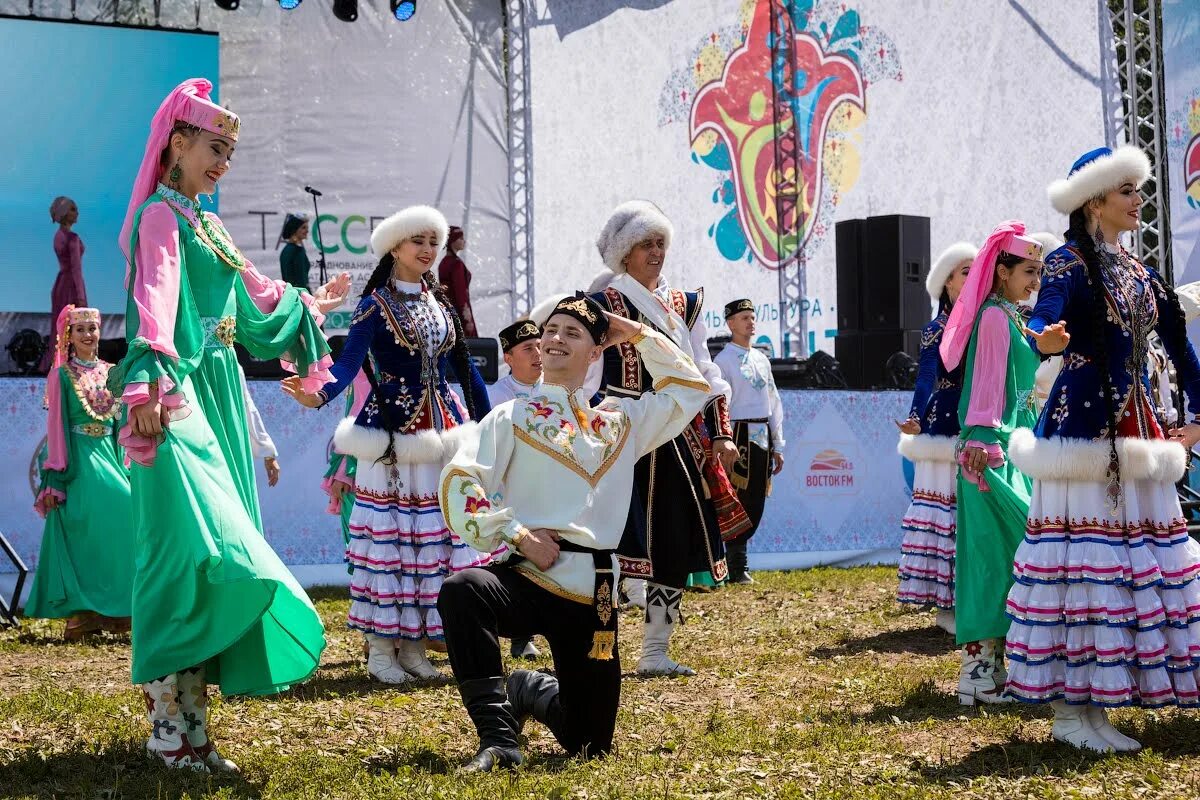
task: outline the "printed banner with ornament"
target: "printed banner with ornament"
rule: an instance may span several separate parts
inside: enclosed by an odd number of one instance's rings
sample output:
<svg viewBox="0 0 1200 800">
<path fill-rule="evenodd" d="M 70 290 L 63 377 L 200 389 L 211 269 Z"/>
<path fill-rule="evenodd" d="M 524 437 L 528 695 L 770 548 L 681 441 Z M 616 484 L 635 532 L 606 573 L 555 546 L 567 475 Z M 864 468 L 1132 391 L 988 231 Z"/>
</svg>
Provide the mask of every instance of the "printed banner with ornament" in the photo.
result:
<svg viewBox="0 0 1200 800">
<path fill-rule="evenodd" d="M 836 325 L 835 223 L 840 220 L 897 213 L 930 217 L 934 251 L 960 239 L 980 240 L 1000 221 L 1019 216 L 1034 230 L 1060 231 L 1066 225 L 1046 199 L 1045 186 L 1086 150 L 1105 143 L 1104 98 L 1112 95 L 1111 73 L 1101 69 L 1101 17 L 1096 0 L 1027 4 L 990 0 L 962 4 L 884 0 L 648 0 L 634 4 L 612 0 L 533 0 L 535 22 L 530 32 L 537 294 L 587 287 L 602 266 L 593 243 L 613 206 L 640 197 L 660 204 L 676 228 L 664 272 L 672 286 L 707 289 L 705 321 L 711 331 L 723 328 L 722 305 L 747 296 L 757 305 L 761 333 L 780 353 L 780 317 L 803 324 L 804 334 L 787 348 L 793 356 L 833 347 Z M 798 268 L 806 291 L 800 301 L 780 309 L 780 270 Z"/>
<path fill-rule="evenodd" d="M 1175 283 L 1182 284 L 1200 281 L 1200 5 L 1192 0 L 1163 0 L 1162 7 L 1163 60 L 1167 127 L 1166 132 L 1171 244 Z"/>
</svg>

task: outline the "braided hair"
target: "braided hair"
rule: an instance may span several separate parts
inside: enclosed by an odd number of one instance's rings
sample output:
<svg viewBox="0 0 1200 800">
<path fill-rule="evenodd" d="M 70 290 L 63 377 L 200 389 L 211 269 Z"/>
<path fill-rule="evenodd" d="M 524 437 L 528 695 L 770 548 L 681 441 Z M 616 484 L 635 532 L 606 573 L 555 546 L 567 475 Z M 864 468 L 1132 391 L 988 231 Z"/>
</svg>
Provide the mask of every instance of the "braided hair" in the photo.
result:
<svg viewBox="0 0 1200 800">
<path fill-rule="evenodd" d="M 1107 420 L 1107 435 L 1110 452 L 1109 469 L 1119 485 L 1120 481 L 1120 465 L 1117 448 L 1116 435 L 1118 423 L 1115 399 L 1116 390 L 1111 377 L 1109 356 L 1105 337 L 1108 312 L 1100 261 L 1092 235 L 1087 228 L 1087 218 L 1084 210 L 1081 206 L 1070 214 L 1069 226 L 1064 235 L 1078 250 L 1086 267 L 1093 329 L 1094 361 L 1100 377 Z"/>
<path fill-rule="evenodd" d="M 364 298 L 370 295 L 376 290 L 385 286 L 391 277 L 394 268 L 395 260 L 391 252 L 387 252 L 381 257 L 377 266 L 370 275 L 366 284 L 360 296 Z"/>
<path fill-rule="evenodd" d="M 471 378 L 471 367 L 469 347 L 461 319 L 446 291 L 446 287 L 439 282 L 431 270 L 424 273 L 423 279 L 430 288 L 447 317 L 453 325 L 455 340 L 450 355 L 450 359 L 462 389 L 462 394 L 471 420 L 477 419 L 476 403 Z"/>
</svg>

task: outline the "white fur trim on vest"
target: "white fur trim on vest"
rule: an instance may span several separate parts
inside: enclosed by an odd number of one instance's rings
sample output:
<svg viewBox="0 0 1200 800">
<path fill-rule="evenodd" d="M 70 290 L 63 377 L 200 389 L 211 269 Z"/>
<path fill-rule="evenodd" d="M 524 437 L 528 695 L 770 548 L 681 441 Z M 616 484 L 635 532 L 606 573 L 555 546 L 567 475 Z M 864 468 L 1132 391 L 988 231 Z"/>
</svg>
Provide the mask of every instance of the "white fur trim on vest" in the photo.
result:
<svg viewBox="0 0 1200 800">
<path fill-rule="evenodd" d="M 1090 200 L 1120 187 L 1124 182 L 1131 181 L 1138 187 L 1149 177 L 1151 170 L 1150 160 L 1142 150 L 1132 145 L 1125 145 L 1114 150 L 1112 154 L 1095 159 L 1067 178 L 1054 181 L 1048 186 L 1047 193 L 1054 208 L 1064 214 L 1069 214 L 1084 205 Z"/>
<path fill-rule="evenodd" d="M 938 436 L 922 434 L 917 435 L 901 434 L 897 448 L 898 453 L 911 461 L 918 462 L 942 462 L 953 463 L 955 459 L 955 449 L 958 439 L 950 436 Z"/>
<path fill-rule="evenodd" d="M 621 204 L 614 210 L 605 224 L 596 242 L 599 253 L 605 264 L 613 272 L 619 274 L 626 271 L 622 261 L 634 246 L 654 233 L 661 233 L 669 249 L 673 235 L 673 226 L 663 212 L 653 203 L 643 200 L 633 200 Z"/>
<path fill-rule="evenodd" d="M 956 267 L 964 261 L 972 261 L 978 253 L 978 248 L 969 242 L 961 241 L 948 246 L 938 257 L 931 268 L 926 280 L 926 289 L 929 296 L 936 304 L 939 300 L 946 282 Z"/>
<path fill-rule="evenodd" d="M 394 451 L 399 464 L 429 463 L 444 464 L 451 460 L 465 441 L 477 435 L 477 423 L 470 421 L 441 432 L 430 430 L 394 436 Z M 353 456 L 361 461 L 372 463 L 382 457 L 387 448 L 388 438 L 387 433 L 381 429 L 356 426 L 354 417 L 345 417 L 339 422 L 334 435 L 334 447 L 337 452 Z"/>
<path fill-rule="evenodd" d="M 607 289 L 616 277 L 616 273 L 611 270 L 606 268 L 598 273 L 586 290 L 588 294 L 593 294 L 601 292 Z"/>
<path fill-rule="evenodd" d="M 446 247 L 449 227 L 444 215 L 436 209 L 422 204 L 406 208 L 388 217 L 377 225 L 371 235 L 371 249 L 376 258 L 380 258 L 404 240 L 425 231 L 434 231 L 437 238 L 439 252 Z"/>
<path fill-rule="evenodd" d="M 1018 429 L 1012 434 L 1008 450 L 1009 456 L 1016 467 L 1032 479 L 1047 480 L 1106 481 L 1110 452 L 1108 440 L 1087 440 L 1057 437 L 1048 439 L 1038 439 L 1031 429 Z M 1184 475 L 1187 460 L 1185 449 L 1173 441 L 1118 438 L 1117 448 L 1122 480 L 1146 480 L 1175 483 Z"/>
</svg>

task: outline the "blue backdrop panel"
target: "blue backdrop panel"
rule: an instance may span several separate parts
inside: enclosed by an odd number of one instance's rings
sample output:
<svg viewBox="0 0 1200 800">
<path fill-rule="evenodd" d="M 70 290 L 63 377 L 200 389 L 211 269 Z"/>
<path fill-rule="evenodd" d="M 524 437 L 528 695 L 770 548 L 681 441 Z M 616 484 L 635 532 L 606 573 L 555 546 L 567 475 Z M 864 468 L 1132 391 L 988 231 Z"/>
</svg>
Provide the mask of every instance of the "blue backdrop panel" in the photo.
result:
<svg viewBox="0 0 1200 800">
<path fill-rule="evenodd" d="M 47 211 L 55 195 L 69 195 L 81 209 L 75 230 L 85 242 L 84 271 L 89 303 L 106 312 L 124 312 L 123 261 L 117 242 L 132 183 L 142 157 L 152 115 L 167 92 L 187 77 L 205 77 L 217 84 L 220 39 L 214 34 L 138 29 L 47 21 L 0 18 L 0 106 L 6 110 L 8 123 L 0 127 L 0 225 L 3 232 L 5 289 L 0 295 L 0 311 L 48 312 L 57 266 L 52 244 L 56 229 Z"/>
</svg>

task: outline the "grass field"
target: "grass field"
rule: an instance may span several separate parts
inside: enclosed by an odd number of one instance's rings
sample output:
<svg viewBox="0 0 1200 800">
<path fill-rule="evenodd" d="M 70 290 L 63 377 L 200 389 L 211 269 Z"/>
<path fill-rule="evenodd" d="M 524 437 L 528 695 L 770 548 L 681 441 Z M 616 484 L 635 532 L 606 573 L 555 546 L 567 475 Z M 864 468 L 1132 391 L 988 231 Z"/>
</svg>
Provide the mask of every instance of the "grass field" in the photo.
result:
<svg viewBox="0 0 1200 800">
<path fill-rule="evenodd" d="M 1009 706 L 979 710 L 961 708 L 951 693 L 958 670 L 952 638 L 932 626 L 932 614 L 904 610 L 893 603 L 893 568 L 758 573 L 756 585 L 685 597 L 686 625 L 676 635 L 675 655 L 701 672 L 695 678 L 641 680 L 628 674 L 635 664 L 640 632 L 633 614 L 621 621 L 621 654 L 625 671 L 615 756 L 587 764 L 563 758 L 547 730 L 530 725 L 526 766 L 516 772 L 462 779 L 452 771 L 475 747 L 473 732 L 451 683 L 394 690 L 369 681 L 361 662 L 361 640 L 342 626 L 348 603 L 340 589 L 313 593 L 331 635 L 321 669 L 311 682 L 276 698 L 216 701 L 213 732 L 224 754 L 241 764 L 241 776 L 200 776 L 171 771 L 146 759 L 141 748 L 148 730 L 141 697 L 128 683 L 129 649 L 127 638 L 104 638 L 82 645 L 61 644 L 61 625 L 36 622 L 0 635 L 0 797 L 117 798 L 195 797 L 498 798 L 1004 798 L 1190 798 L 1200 796 L 1200 715 L 1126 710 L 1113 714 L 1117 727 L 1143 741 L 1147 749 L 1135 756 L 1091 756 L 1050 741 L 1049 711 Z M 434 660 L 449 675 L 444 656 Z"/>
</svg>

